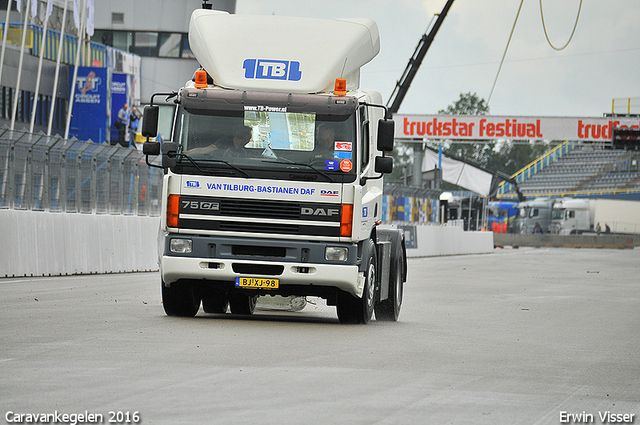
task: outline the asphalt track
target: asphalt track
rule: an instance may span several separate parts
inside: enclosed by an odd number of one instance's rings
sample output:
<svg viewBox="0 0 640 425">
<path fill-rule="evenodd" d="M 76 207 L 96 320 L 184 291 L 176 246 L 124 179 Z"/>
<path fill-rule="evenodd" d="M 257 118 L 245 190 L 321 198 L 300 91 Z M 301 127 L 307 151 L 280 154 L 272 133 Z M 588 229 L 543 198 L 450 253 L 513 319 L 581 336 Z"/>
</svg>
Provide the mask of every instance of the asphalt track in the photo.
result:
<svg viewBox="0 0 640 425">
<path fill-rule="evenodd" d="M 335 309 L 316 299 L 299 313 L 259 311 L 252 317 L 200 314 L 192 319 L 165 317 L 160 301 L 159 280 L 156 273 L 8 279 L 0 279 L 0 410 L 4 423 L 28 423 L 28 414 L 56 414 L 49 423 L 71 423 L 86 414 L 84 423 L 207 424 L 493 424 L 640 423 L 640 249 L 614 250 L 555 248 L 498 250 L 493 254 L 410 259 L 403 309 L 398 323 L 372 322 L 365 326 L 338 324 Z"/>
</svg>

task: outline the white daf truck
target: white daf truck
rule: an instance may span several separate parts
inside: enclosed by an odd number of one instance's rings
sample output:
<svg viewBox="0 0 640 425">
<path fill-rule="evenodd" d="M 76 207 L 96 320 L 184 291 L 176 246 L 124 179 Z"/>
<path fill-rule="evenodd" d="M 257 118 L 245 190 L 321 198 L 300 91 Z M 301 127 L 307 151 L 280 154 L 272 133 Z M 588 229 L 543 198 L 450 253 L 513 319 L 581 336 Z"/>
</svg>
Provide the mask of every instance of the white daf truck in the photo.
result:
<svg viewBox="0 0 640 425">
<path fill-rule="evenodd" d="M 234 15 L 205 9 L 195 10 L 190 20 L 189 45 L 202 67 L 184 87 L 167 96 L 176 104 L 170 142 L 147 141 L 143 146 L 147 157 L 161 154 L 161 166 L 164 170 L 162 218 L 159 255 L 163 305 L 167 315 L 195 316 L 201 305 L 206 313 L 253 314 L 258 296 L 268 295 L 321 297 L 337 308 L 338 319 L 344 323 L 367 323 L 375 313 L 376 320 L 398 320 L 407 268 L 404 235 L 400 229 L 380 224 L 382 209 L 382 176 L 392 170 L 392 158 L 385 155 L 393 149 L 393 126 L 378 92 L 359 88 L 360 68 L 376 56 L 380 47 L 377 25 L 370 19 L 324 20 L 278 16 Z M 152 103 L 144 109 L 143 135 L 155 138 L 158 126 L 158 106 Z"/>
</svg>

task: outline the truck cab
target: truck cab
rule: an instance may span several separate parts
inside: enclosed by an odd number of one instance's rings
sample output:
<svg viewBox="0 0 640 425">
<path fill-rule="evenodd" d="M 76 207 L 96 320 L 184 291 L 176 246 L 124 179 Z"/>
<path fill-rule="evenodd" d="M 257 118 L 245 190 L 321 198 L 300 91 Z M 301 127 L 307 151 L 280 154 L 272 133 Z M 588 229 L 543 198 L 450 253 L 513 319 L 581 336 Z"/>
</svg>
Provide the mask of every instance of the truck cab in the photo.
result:
<svg viewBox="0 0 640 425">
<path fill-rule="evenodd" d="M 203 66 L 187 84 L 171 96 L 176 105 L 171 143 L 145 142 L 144 151 L 147 155 L 161 155 L 161 167 L 165 169 L 159 258 L 164 310 L 169 315 L 194 316 L 202 303 L 205 312 L 221 313 L 252 314 L 259 295 L 317 296 L 336 306 L 341 323 L 368 323 L 374 312 L 377 320 L 398 320 L 406 274 L 404 234 L 398 229 L 380 225 L 382 210 L 382 176 L 392 170 L 393 126 L 378 92 L 359 88 L 359 68 L 379 51 L 378 29 L 371 20 L 327 21 L 286 17 L 236 16 L 217 11 L 199 10 L 192 15 L 189 35 L 192 49 Z M 310 55 L 303 39 L 287 48 L 287 43 L 250 37 L 246 28 L 264 35 L 290 30 L 312 43 L 337 37 L 342 48 Z M 145 107 L 143 135 L 154 138 L 158 124 L 157 106 Z"/>
<path fill-rule="evenodd" d="M 524 201 L 518 204 L 518 212 L 515 219 L 516 232 L 520 234 L 533 234 L 537 223 L 541 229 L 542 233 L 549 233 L 550 231 L 552 208 L 555 201 L 549 198 L 536 198 L 536 199 Z"/>
<path fill-rule="evenodd" d="M 593 218 L 591 214 L 589 199 L 562 198 L 555 203 L 553 207 L 551 229 L 553 234 L 566 235 L 579 234 L 593 230 Z"/>
</svg>

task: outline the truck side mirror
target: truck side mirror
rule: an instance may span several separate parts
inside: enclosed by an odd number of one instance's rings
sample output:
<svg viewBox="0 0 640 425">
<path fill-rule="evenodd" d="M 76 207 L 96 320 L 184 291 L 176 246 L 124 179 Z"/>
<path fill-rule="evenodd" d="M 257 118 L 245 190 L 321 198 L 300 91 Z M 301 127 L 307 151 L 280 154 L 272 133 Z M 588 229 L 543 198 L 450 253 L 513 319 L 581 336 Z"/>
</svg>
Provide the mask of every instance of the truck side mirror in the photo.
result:
<svg viewBox="0 0 640 425">
<path fill-rule="evenodd" d="M 394 140 L 394 121 L 390 120 L 380 119 L 378 123 L 378 127 L 377 150 L 385 152 L 389 152 L 393 150 Z"/>
<path fill-rule="evenodd" d="M 149 138 L 157 136 L 157 132 L 159 115 L 159 106 L 145 106 L 143 113 L 142 132 L 143 137 Z"/>
<path fill-rule="evenodd" d="M 154 142 L 148 141 L 143 143 L 143 154 L 147 155 L 156 156 L 160 154 L 160 148 L 161 150 L 160 143 L 158 142 Z"/>
<path fill-rule="evenodd" d="M 375 172 L 382 174 L 390 174 L 393 169 L 393 157 L 375 157 Z"/>
<path fill-rule="evenodd" d="M 163 142 L 161 147 L 162 149 L 162 168 L 170 168 L 176 166 L 176 160 L 177 144 L 172 142 Z"/>
</svg>

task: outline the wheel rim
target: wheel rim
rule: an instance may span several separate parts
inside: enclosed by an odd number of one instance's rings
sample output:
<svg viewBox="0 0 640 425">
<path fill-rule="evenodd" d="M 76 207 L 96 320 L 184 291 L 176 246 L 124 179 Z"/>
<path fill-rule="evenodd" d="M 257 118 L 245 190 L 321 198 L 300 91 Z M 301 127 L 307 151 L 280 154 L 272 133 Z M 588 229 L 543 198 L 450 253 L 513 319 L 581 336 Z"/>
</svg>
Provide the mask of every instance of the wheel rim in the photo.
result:
<svg viewBox="0 0 640 425">
<path fill-rule="evenodd" d="M 367 280 L 368 281 L 366 298 L 367 304 L 369 309 L 372 309 L 374 304 L 375 284 L 375 265 L 372 261 L 369 265 Z"/>
</svg>

